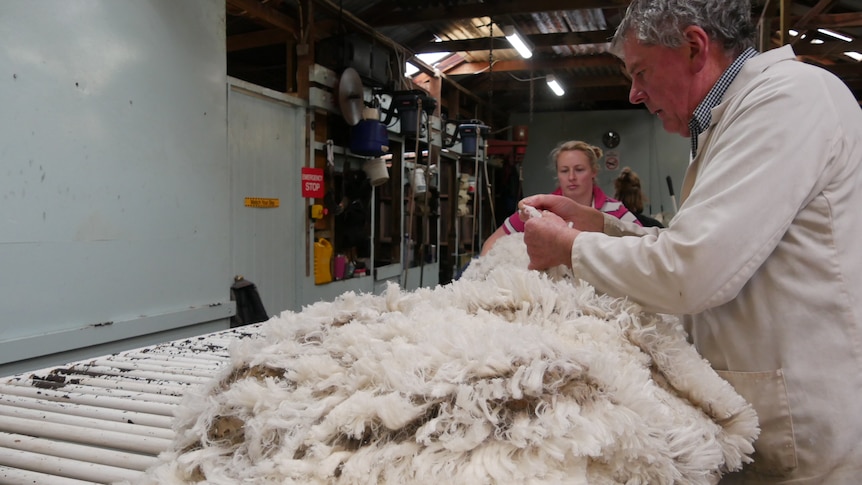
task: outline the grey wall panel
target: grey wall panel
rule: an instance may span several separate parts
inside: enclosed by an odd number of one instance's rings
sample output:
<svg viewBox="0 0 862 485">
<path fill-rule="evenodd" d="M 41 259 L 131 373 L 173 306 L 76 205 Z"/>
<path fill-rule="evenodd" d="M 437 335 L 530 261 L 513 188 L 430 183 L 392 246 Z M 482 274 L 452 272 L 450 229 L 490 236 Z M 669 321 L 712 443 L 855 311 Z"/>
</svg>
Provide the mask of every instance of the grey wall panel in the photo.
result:
<svg viewBox="0 0 862 485">
<path fill-rule="evenodd" d="M 302 101 L 289 96 L 232 79 L 228 95 L 229 103 L 229 153 L 231 168 L 231 266 L 235 275 L 241 275 L 256 285 L 267 313 L 272 316 L 284 310 L 297 310 L 300 304 L 299 289 L 305 276 L 304 247 L 306 200 L 301 197 L 300 174 L 305 161 L 305 108 Z M 280 207 L 272 208 L 245 207 L 245 197 L 278 199 Z"/>
<path fill-rule="evenodd" d="M 224 1 L 120 0 L 36 1 L 11 0 L 3 2 L 0 18 L 0 107 L 0 267 L 3 273 L 0 282 L 0 350 L 25 343 L 39 356 L 39 334 L 75 332 L 105 322 L 139 322 L 131 327 L 138 336 L 150 333 L 149 317 L 181 314 L 190 307 L 229 304 L 229 173 L 226 150 Z M 107 343 L 115 338 L 108 332 L 93 332 L 91 344 Z M 178 317 L 176 326 L 191 325 Z"/>
</svg>

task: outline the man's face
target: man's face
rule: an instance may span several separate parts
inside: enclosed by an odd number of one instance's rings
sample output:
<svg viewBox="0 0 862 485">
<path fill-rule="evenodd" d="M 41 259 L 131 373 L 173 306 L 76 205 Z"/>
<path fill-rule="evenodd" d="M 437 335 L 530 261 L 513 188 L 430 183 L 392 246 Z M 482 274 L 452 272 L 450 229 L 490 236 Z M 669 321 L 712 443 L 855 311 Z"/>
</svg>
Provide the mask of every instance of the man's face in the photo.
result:
<svg viewBox="0 0 862 485">
<path fill-rule="evenodd" d="M 630 102 L 634 104 L 643 103 L 651 113 L 660 118 L 666 131 L 688 137 L 690 133 L 688 124 L 697 103 L 691 104 L 694 76 L 686 47 L 672 48 L 639 44 L 631 35 L 623 44 L 625 67 L 631 78 Z"/>
</svg>

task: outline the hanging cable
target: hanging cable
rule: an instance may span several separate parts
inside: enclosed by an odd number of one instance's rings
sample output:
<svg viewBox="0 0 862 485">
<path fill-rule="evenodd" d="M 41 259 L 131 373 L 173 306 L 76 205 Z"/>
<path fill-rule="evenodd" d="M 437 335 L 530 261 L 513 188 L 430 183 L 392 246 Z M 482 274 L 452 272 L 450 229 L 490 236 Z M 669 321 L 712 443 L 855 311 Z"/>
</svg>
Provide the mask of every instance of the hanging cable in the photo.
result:
<svg viewBox="0 0 862 485">
<path fill-rule="evenodd" d="M 496 228 L 495 205 L 493 194 L 491 180 L 489 176 L 487 154 L 487 141 L 483 140 L 482 148 L 483 148 L 484 173 L 486 182 L 485 186 L 487 191 L 488 201 L 492 224 Z M 477 157 L 478 155 L 478 145 L 477 147 Z"/>
<path fill-rule="evenodd" d="M 487 149 L 486 151 L 487 142 L 481 135 L 481 128 L 477 127 L 476 159 L 479 160 L 479 141 L 482 140 L 482 153 L 483 171 L 485 180 L 484 184 L 487 192 L 488 201 L 491 217 L 492 225 L 496 227 L 496 220 L 494 207 L 495 203 L 492 193 L 492 185 L 488 170 Z M 494 30 L 492 21 L 490 28 L 491 45 L 489 51 L 489 79 L 490 85 L 489 104 L 488 111 L 493 125 L 494 112 L 493 93 L 494 95 L 493 62 L 493 48 L 494 38 L 493 34 Z M 481 233 L 482 228 L 480 224 L 478 238 L 478 245 L 481 251 L 482 242 Z M 477 180 L 477 191 L 480 190 Z"/>
<path fill-rule="evenodd" d="M 489 49 L 489 102 L 488 101 L 489 109 L 489 114 L 491 117 L 491 121 L 493 125 L 493 107 L 494 85 L 493 71 L 494 57 L 493 58 L 494 50 L 494 23 L 492 19 L 490 24 L 489 31 L 490 44 Z"/>
<path fill-rule="evenodd" d="M 427 245 L 425 240 L 430 240 L 430 221 L 429 200 L 431 196 L 430 190 L 431 172 L 431 166 L 430 162 L 431 154 L 431 120 L 427 120 L 427 127 L 425 131 L 425 142 L 428 149 L 428 156 L 425 160 L 423 172 L 425 191 L 422 195 L 423 199 L 422 224 L 422 237 L 418 245 L 418 252 L 420 260 L 420 266 L 419 287 L 423 286 L 424 276 L 424 268 L 426 260 L 425 253 Z M 418 141 L 419 137 L 417 135 L 417 163 L 422 153 L 418 151 L 419 146 Z"/>
<path fill-rule="evenodd" d="M 409 242 L 413 240 L 414 232 L 415 207 L 416 185 L 416 170 L 419 164 L 419 141 L 421 130 L 422 98 L 417 96 L 416 125 L 416 134 L 414 140 L 414 162 L 413 175 L 410 181 L 410 191 L 408 203 L 408 213 L 407 232 L 403 240 L 404 248 L 403 260 L 404 267 L 402 287 L 406 287 L 410 264 L 409 256 L 410 246 Z"/>
<path fill-rule="evenodd" d="M 531 72 L 529 92 L 529 121 L 531 124 L 533 120 L 534 106 L 535 83 L 535 79 L 532 75 L 532 70 Z"/>
</svg>

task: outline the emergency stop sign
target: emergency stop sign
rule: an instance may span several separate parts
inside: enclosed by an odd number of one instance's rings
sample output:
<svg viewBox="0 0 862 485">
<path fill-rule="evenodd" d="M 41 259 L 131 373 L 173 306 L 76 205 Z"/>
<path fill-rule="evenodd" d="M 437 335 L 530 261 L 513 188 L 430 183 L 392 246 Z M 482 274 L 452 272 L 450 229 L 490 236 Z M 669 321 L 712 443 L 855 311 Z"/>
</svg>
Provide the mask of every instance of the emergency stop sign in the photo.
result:
<svg viewBox="0 0 862 485">
<path fill-rule="evenodd" d="M 301 175 L 302 191 L 302 196 L 305 198 L 323 198 L 325 194 L 324 185 L 324 170 L 321 168 L 303 167 Z"/>
</svg>

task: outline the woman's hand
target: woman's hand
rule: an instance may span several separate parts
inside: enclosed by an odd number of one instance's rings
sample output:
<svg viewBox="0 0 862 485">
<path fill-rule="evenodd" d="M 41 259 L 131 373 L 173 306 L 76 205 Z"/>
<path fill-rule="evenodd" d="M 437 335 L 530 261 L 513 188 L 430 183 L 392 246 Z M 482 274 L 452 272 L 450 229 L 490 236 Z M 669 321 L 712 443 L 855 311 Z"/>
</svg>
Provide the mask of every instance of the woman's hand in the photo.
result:
<svg viewBox="0 0 862 485">
<path fill-rule="evenodd" d="M 525 207 L 533 207 L 541 213 L 547 211 L 555 214 L 567 222 L 571 223 L 574 228 L 580 231 L 602 232 L 604 228 L 604 217 L 601 212 L 591 207 L 581 205 L 564 196 L 541 194 L 524 198 L 518 203 L 520 219 L 527 221 L 530 217 Z"/>
</svg>

